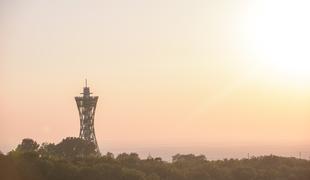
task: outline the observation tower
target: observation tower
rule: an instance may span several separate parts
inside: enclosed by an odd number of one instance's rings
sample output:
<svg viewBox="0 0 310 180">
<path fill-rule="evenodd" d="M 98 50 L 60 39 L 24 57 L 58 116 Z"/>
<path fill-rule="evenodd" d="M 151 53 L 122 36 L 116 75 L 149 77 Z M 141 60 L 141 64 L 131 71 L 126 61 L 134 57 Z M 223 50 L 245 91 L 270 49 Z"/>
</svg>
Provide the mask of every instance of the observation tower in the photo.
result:
<svg viewBox="0 0 310 180">
<path fill-rule="evenodd" d="M 79 113 L 80 119 L 80 131 L 79 136 L 80 138 L 94 143 L 96 148 L 96 151 L 99 155 L 100 153 L 96 138 L 94 126 L 94 121 L 96 106 L 98 100 L 98 96 L 91 96 L 90 88 L 87 85 L 87 80 L 85 80 L 85 86 L 83 89 L 82 96 L 79 96 L 75 97 Z"/>
</svg>

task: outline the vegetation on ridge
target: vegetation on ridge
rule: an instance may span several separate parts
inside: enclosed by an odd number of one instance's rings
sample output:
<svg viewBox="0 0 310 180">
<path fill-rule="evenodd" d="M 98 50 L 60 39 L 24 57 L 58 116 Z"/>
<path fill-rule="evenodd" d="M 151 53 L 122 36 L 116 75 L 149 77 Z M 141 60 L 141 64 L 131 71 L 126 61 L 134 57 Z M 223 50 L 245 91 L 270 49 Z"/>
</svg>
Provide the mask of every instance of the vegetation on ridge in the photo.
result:
<svg viewBox="0 0 310 180">
<path fill-rule="evenodd" d="M 36 142 L 31 139 L 25 139 L 18 145 L 16 149 L 10 152 L 6 155 L 0 153 L 0 179 L 3 180 L 100 180 L 310 180 L 310 161 L 293 158 L 278 157 L 272 155 L 268 156 L 254 157 L 250 159 L 230 159 L 210 161 L 203 155 L 198 156 L 191 154 L 184 155 L 178 154 L 174 156 L 172 162 L 166 162 L 159 158 L 154 158 L 140 159 L 137 153 L 124 153 L 120 154 L 116 157 L 111 153 L 101 156 L 96 155 L 95 145 L 78 138 L 67 138 L 58 144 L 43 143 L 40 147 Z"/>
</svg>

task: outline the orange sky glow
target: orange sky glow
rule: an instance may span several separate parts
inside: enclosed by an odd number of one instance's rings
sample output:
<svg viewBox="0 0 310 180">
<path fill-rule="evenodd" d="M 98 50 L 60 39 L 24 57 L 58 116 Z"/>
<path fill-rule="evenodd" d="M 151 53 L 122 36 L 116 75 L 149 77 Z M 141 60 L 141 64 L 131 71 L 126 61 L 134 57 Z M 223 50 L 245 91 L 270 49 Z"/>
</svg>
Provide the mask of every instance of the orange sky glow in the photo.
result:
<svg viewBox="0 0 310 180">
<path fill-rule="evenodd" d="M 292 1 L 268 0 L 257 1 L 251 0 L 160 0 L 156 1 L 126 0 L 91 0 L 46 1 L 36 0 L 5 0 L 0 2 L 0 78 L 1 82 L 0 95 L 0 150 L 6 152 L 16 147 L 22 138 L 30 137 L 39 142 L 60 142 L 64 137 L 79 135 L 79 117 L 74 99 L 82 90 L 86 77 L 92 92 L 99 97 L 95 120 L 95 126 L 98 143 L 102 152 L 111 151 L 115 153 L 126 151 L 134 151 L 145 155 L 149 153 L 166 157 L 179 152 L 205 154 L 211 158 L 240 157 L 249 152 L 256 154 L 281 154 L 295 157 L 300 151 L 310 158 L 310 45 L 309 2 L 301 0 Z"/>
</svg>

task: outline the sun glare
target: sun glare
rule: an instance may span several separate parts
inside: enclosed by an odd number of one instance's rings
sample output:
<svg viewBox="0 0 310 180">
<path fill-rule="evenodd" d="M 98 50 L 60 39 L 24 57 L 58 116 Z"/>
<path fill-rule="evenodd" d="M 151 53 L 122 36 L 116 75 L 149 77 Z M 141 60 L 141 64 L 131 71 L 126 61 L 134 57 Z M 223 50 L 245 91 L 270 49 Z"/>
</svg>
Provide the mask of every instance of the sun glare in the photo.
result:
<svg viewBox="0 0 310 180">
<path fill-rule="evenodd" d="M 287 83 L 294 83 L 298 82 L 305 85 L 309 82 L 310 78 L 310 32 L 310 25 L 309 21 L 310 17 L 310 11 L 307 10 L 310 5 L 310 2 L 306 1 L 298 0 L 296 1 L 264 1 L 260 4 L 252 4 L 251 10 L 247 19 L 247 39 L 250 40 L 251 50 L 254 54 L 258 65 L 262 66 L 270 78 L 278 78 L 285 79 Z"/>
</svg>

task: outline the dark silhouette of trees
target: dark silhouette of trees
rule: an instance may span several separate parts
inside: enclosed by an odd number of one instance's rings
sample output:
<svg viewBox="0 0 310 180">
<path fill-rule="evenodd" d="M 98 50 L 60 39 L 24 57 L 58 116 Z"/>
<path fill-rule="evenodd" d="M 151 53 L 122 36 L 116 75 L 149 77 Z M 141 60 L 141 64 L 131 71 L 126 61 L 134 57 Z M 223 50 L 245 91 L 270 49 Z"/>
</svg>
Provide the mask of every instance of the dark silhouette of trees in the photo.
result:
<svg viewBox="0 0 310 180">
<path fill-rule="evenodd" d="M 17 146 L 16 151 L 19 152 L 33 152 L 38 150 L 39 146 L 39 144 L 33 140 L 29 138 L 26 138 L 22 140 L 22 143 Z"/>
<path fill-rule="evenodd" d="M 42 144 L 39 149 L 38 151 L 41 156 L 44 157 L 49 158 L 57 156 L 57 148 L 55 144 L 53 143 L 42 143 Z"/>
<path fill-rule="evenodd" d="M 71 159 L 79 157 L 84 158 L 82 157 L 96 156 L 96 146 L 92 142 L 84 140 L 80 138 L 72 137 L 68 137 L 64 139 L 61 142 L 55 146 L 55 154 L 61 157 L 67 158 Z M 49 145 L 50 149 L 53 150 L 53 146 L 51 145 Z"/>
<path fill-rule="evenodd" d="M 172 162 L 176 163 L 177 162 L 203 162 L 207 160 L 205 156 L 204 155 L 200 155 L 196 156 L 194 154 L 180 155 L 182 154 L 177 154 L 172 157 Z"/>
<path fill-rule="evenodd" d="M 110 152 L 107 152 L 106 157 L 112 159 L 114 159 L 114 154 Z"/>
<path fill-rule="evenodd" d="M 128 154 L 126 153 L 122 153 L 120 154 L 116 157 L 116 161 L 117 160 L 121 163 L 126 165 L 131 166 L 133 167 L 137 165 L 140 160 L 140 159 L 137 153 L 132 153 Z"/>
<path fill-rule="evenodd" d="M 37 143 L 30 139 L 25 139 L 19 144 L 15 150 L 5 155 L 0 153 L 0 179 L 3 180 L 310 180 L 310 161 L 301 159 L 280 157 L 271 155 L 267 156 L 253 157 L 250 159 L 228 159 L 213 161 L 209 161 L 204 155 L 182 154 L 174 155 L 171 163 L 164 161 L 160 158 L 154 158 L 140 159 L 137 153 L 121 153 L 116 157 L 111 153 L 101 156 L 96 155 L 96 151 L 92 144 L 78 138 L 67 138 L 56 144 L 44 143 L 39 147 Z"/>
</svg>

